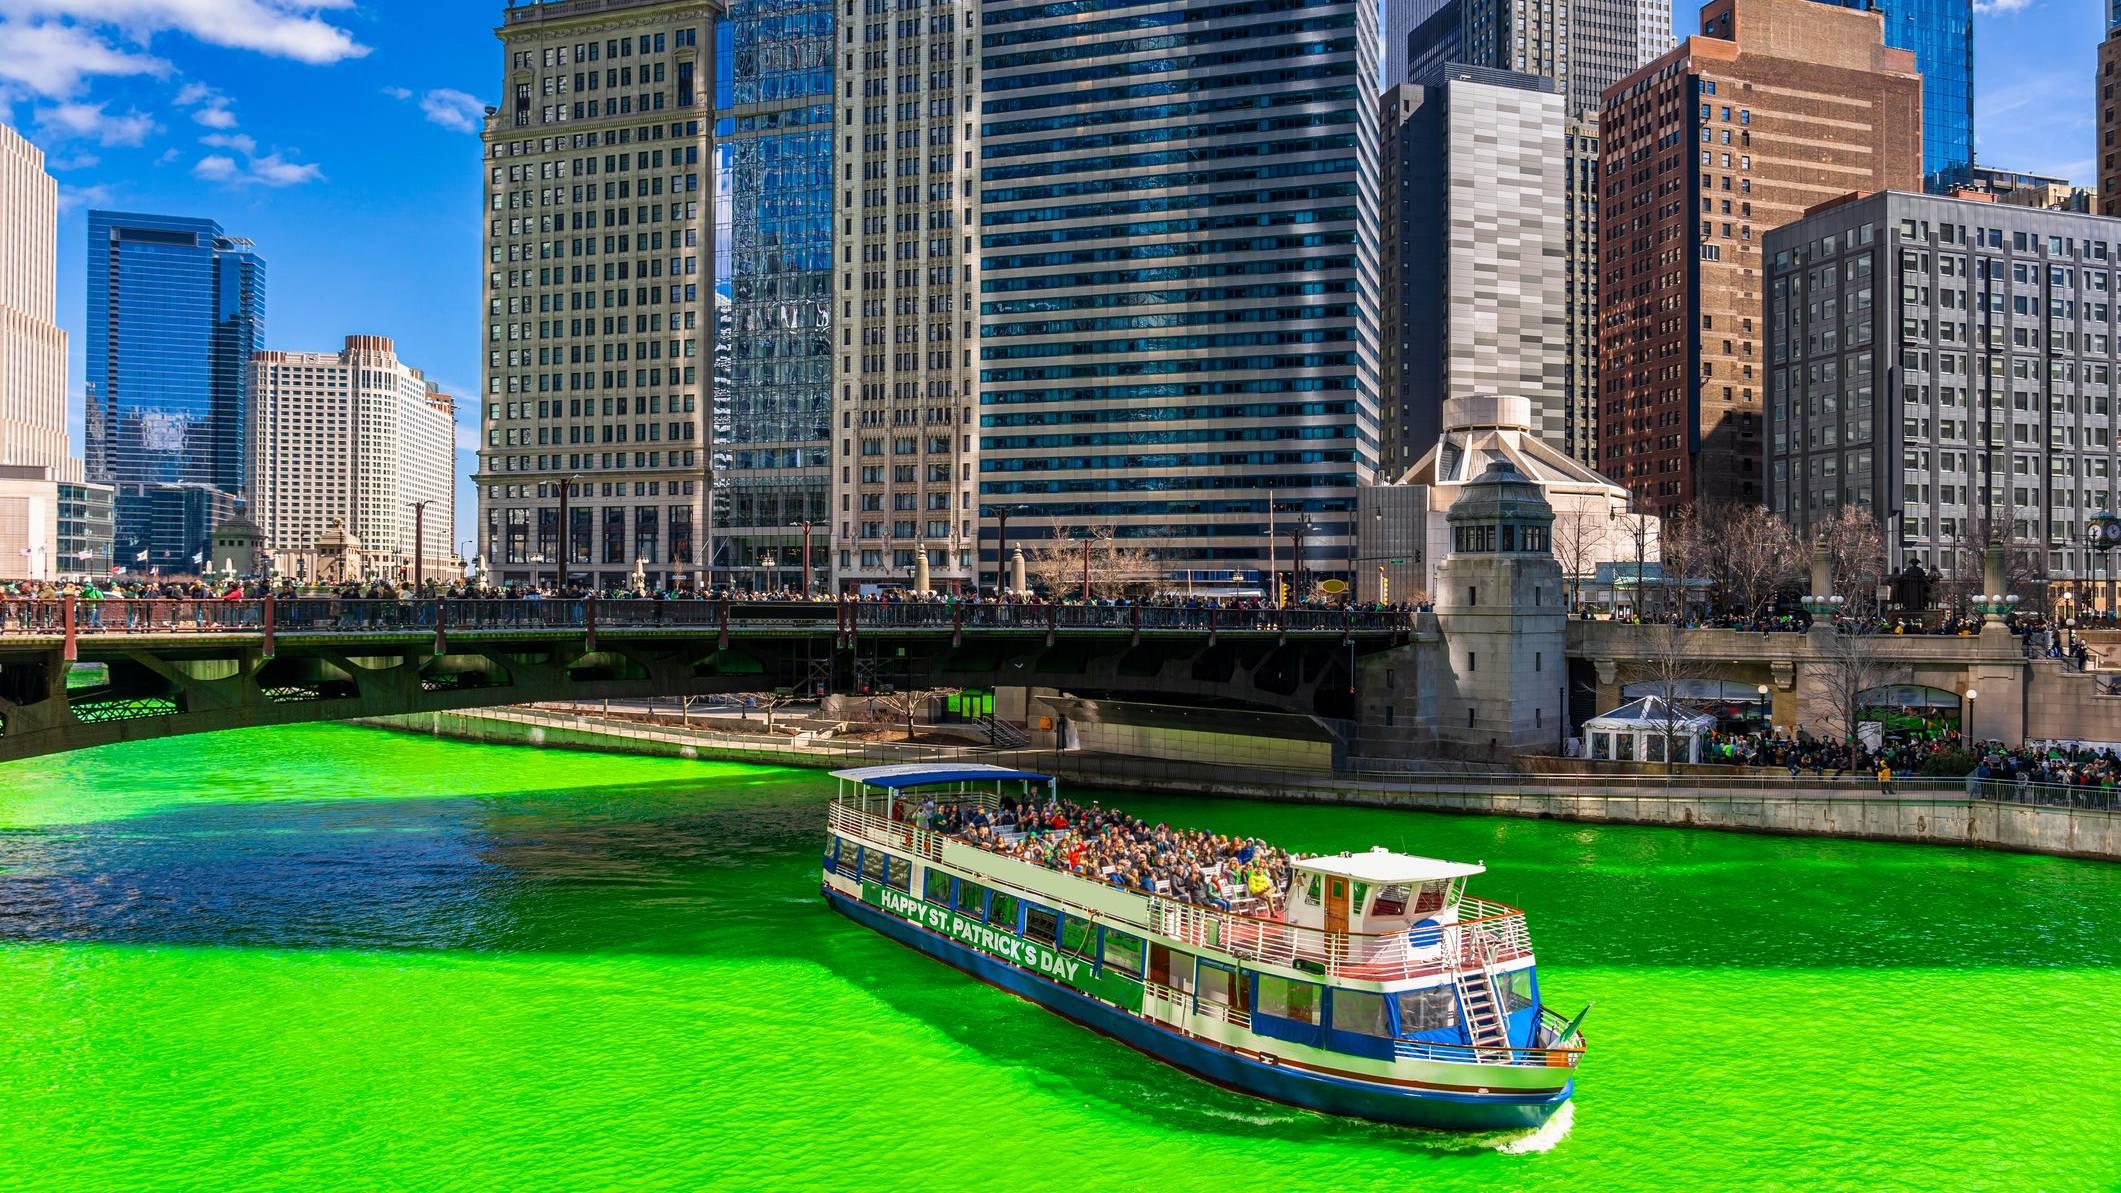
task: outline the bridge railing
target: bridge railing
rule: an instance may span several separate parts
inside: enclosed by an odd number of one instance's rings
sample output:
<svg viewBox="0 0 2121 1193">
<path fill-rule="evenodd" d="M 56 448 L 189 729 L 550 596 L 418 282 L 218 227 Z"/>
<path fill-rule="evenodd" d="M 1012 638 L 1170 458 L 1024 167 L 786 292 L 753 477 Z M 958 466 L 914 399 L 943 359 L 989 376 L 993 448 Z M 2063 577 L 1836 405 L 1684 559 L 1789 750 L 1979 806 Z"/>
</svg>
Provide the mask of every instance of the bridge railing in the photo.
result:
<svg viewBox="0 0 2121 1193">
<path fill-rule="evenodd" d="M 794 601 L 490 599 L 408 600 L 283 597 L 267 600 L 107 599 L 15 599 L 0 601 L 0 634 L 340 633 L 624 629 L 741 629 L 926 630 L 1281 631 L 1301 633 L 1383 633 L 1410 629 L 1413 615 L 1404 611 L 1033 604 L 1000 602 L 835 603 Z"/>
</svg>

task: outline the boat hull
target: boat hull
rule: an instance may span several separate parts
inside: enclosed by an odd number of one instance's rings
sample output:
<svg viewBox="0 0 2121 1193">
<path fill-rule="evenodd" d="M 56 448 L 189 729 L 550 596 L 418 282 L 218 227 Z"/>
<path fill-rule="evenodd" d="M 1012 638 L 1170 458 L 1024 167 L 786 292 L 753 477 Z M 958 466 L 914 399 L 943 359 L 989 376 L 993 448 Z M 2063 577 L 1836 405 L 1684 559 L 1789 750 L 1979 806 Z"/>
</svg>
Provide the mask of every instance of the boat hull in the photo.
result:
<svg viewBox="0 0 2121 1193">
<path fill-rule="evenodd" d="M 1096 999 L 874 908 L 827 885 L 821 888 L 831 908 L 888 937 L 1198 1077 L 1252 1096 L 1325 1113 L 1399 1125 L 1466 1131 L 1529 1129 L 1541 1124 L 1571 1097 L 1573 1082 L 1552 1093 L 1490 1094 L 1407 1088 L 1333 1078 L 1255 1060 L 1216 1043 L 1194 1038 Z"/>
</svg>

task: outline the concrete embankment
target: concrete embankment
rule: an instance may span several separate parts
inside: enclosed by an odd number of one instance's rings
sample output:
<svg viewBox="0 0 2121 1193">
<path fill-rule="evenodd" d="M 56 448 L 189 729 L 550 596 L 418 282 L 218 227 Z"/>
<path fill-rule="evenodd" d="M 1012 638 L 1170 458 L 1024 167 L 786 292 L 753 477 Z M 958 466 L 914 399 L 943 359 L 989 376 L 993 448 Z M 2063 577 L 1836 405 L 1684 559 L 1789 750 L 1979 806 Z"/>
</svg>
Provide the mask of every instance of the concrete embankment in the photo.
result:
<svg viewBox="0 0 2121 1193">
<path fill-rule="evenodd" d="M 390 729 L 478 742 L 816 768 L 917 761 L 974 760 L 1020 766 L 1057 776 L 1074 786 L 1444 812 L 1954 845 L 2121 861 L 2121 813 L 1969 799 L 1956 787 L 1935 787 L 1886 798 L 1860 789 L 1790 788 L 1735 790 L 1654 784 L 1619 778 L 1588 784 L 1558 776 L 1411 773 L 1391 776 L 1331 777 L 1068 751 L 1002 753 L 712 733 L 684 727 L 520 709 L 495 709 L 375 719 L 364 723 Z"/>
</svg>

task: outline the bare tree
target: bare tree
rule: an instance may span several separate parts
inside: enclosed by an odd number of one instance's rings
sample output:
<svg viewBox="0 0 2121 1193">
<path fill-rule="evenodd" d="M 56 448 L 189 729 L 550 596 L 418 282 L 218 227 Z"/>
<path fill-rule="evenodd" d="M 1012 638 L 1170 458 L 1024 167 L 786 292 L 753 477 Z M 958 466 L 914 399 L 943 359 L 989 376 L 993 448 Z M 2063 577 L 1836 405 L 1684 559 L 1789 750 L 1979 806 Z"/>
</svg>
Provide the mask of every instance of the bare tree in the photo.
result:
<svg viewBox="0 0 2121 1193">
<path fill-rule="evenodd" d="M 1028 578 L 1054 599 L 1083 592 L 1086 572 L 1091 597 L 1143 596 L 1152 594 L 1163 576 L 1153 552 L 1119 539 L 1112 526 L 1087 528 L 1058 528 L 1054 540 L 1026 554 Z"/>
<path fill-rule="evenodd" d="M 1611 519 L 1595 519 L 1588 510 L 1579 507 L 1556 515 L 1550 539 L 1554 556 L 1561 567 L 1572 592 L 1569 606 L 1571 610 L 1581 607 L 1583 578 L 1594 571 L 1605 540 L 1606 527 L 1598 523 Z"/>
<path fill-rule="evenodd" d="M 1642 654 L 1629 670 L 1636 676 L 1636 687 L 1657 698 L 1659 707 L 1653 720 L 1663 744 L 1663 761 L 1668 771 L 1686 735 L 1686 725 L 1693 715 L 1681 702 L 1692 695 L 1696 686 L 1713 675 L 1713 664 L 1698 648 L 1699 633 L 1673 623 L 1640 626 Z"/>
<path fill-rule="evenodd" d="M 1850 505 L 1842 507 L 1836 515 L 1820 527 L 1815 540 L 1825 547 L 1839 594 L 1845 596 L 1849 609 L 1876 608 L 1876 590 L 1884 583 L 1886 568 L 1885 547 L 1879 526 L 1866 507 Z"/>
<path fill-rule="evenodd" d="M 2047 550 L 2032 534 L 2034 524 L 2028 511 L 2009 506 L 1992 517 L 1980 511 L 1962 520 L 1957 537 L 1946 545 L 1951 574 L 1945 586 L 1961 604 L 1970 604 L 1974 595 L 1986 592 L 1985 555 L 1991 545 L 2003 548 L 2005 592 L 2020 597 L 2020 607 L 2028 611 L 2046 611 L 2049 575 Z"/>
<path fill-rule="evenodd" d="M 1792 530 L 1763 506 L 1734 503 L 1708 503 L 1687 523 L 1689 550 L 1715 584 L 1719 603 L 1727 610 L 1750 617 L 1764 613 L 1782 584 L 1802 573 L 1804 557 Z"/>
<path fill-rule="evenodd" d="M 1829 633 L 1809 636 L 1818 643 L 1820 656 L 1815 673 L 1821 692 L 1822 721 L 1827 735 L 1844 743 L 1853 755 L 1863 719 L 1863 694 L 1897 683 L 1906 682 L 1906 667 L 1886 661 L 1881 652 L 1887 638 L 1846 623 Z"/>
</svg>

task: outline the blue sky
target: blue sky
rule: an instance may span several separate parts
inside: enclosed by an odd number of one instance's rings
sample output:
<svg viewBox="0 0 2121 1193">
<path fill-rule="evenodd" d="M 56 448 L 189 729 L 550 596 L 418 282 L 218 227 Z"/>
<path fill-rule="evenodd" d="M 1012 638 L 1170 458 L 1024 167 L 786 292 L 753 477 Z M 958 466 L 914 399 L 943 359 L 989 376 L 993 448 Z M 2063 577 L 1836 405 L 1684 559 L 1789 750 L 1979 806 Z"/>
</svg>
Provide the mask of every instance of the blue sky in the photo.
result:
<svg viewBox="0 0 2121 1193">
<path fill-rule="evenodd" d="M 0 93 L 13 124 L 43 146 L 62 188 L 60 321 L 74 337 L 72 387 L 78 424 L 83 314 L 83 212 L 94 206 L 210 217 L 256 243 L 268 262 L 268 343 L 279 350 L 335 350 L 346 333 L 391 335 L 403 356 L 460 397 L 460 446 L 472 443 L 479 369 L 481 185 L 476 121 L 499 84 L 495 0 L 0 0 Z M 2105 8 L 2092 0 L 1982 0 L 1976 22 L 1977 157 L 1983 162 L 2092 180 L 2092 77 Z M 460 491 L 458 539 L 470 538 L 471 493 Z M 1682 33 L 1694 26 L 1695 5 L 1683 4 L 1674 21 Z"/>
</svg>

